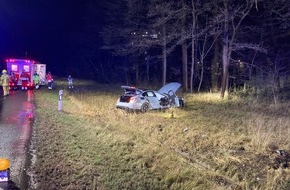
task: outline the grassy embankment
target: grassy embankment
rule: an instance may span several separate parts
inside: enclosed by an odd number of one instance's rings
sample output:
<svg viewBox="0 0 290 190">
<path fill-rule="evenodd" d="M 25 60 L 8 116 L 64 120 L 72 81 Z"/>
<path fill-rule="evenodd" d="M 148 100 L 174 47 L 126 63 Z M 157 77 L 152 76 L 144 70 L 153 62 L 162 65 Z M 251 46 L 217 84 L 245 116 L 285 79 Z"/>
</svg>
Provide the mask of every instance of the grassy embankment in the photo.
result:
<svg viewBox="0 0 290 190">
<path fill-rule="evenodd" d="M 288 151 L 290 147 L 289 136 L 290 116 L 289 105 L 281 104 L 278 108 L 265 103 L 246 102 L 238 99 L 224 101 L 220 99 L 218 94 L 185 94 L 186 107 L 182 109 L 172 109 L 164 111 L 155 111 L 143 114 L 128 113 L 115 109 L 115 102 L 122 91 L 119 87 L 95 85 L 88 87 L 79 83 L 73 91 L 64 91 L 63 112 L 57 111 L 58 97 L 58 89 L 51 91 L 44 89 L 39 90 L 35 94 L 37 108 L 34 126 L 36 137 L 36 150 L 37 160 L 33 168 L 37 176 L 38 184 L 38 189 L 166 189 L 269 189 L 290 189 L 289 169 L 284 167 L 276 150 L 281 149 Z"/>
</svg>

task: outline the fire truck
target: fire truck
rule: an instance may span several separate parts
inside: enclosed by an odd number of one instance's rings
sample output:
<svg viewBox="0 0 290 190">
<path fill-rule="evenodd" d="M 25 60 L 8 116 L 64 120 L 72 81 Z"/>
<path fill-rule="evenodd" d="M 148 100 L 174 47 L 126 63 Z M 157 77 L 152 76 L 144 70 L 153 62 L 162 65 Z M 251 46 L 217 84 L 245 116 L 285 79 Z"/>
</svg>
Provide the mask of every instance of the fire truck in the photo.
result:
<svg viewBox="0 0 290 190">
<path fill-rule="evenodd" d="M 36 73 L 40 76 L 40 81 L 39 85 L 44 85 L 46 82 L 45 78 L 46 76 L 46 64 L 42 64 L 39 62 L 33 60 L 25 59 L 8 59 L 6 60 L 7 66 L 7 74 L 9 74 L 11 78 L 9 85 L 10 89 L 17 89 L 21 88 L 22 90 L 33 89 L 35 88 L 35 84 L 33 82 L 33 74 Z"/>
</svg>

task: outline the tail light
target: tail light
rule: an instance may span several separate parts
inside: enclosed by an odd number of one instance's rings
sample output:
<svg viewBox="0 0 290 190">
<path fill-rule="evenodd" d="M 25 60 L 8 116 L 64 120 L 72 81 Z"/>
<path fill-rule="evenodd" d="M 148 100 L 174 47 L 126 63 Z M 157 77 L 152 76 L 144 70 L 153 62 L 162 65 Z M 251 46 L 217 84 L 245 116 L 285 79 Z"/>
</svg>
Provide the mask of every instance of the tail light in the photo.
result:
<svg viewBox="0 0 290 190">
<path fill-rule="evenodd" d="M 131 97 L 129 102 L 132 103 L 136 101 L 138 99 L 135 97 Z"/>
<path fill-rule="evenodd" d="M 33 85 L 33 83 L 27 83 L 27 84 L 28 87 L 32 87 Z"/>
</svg>

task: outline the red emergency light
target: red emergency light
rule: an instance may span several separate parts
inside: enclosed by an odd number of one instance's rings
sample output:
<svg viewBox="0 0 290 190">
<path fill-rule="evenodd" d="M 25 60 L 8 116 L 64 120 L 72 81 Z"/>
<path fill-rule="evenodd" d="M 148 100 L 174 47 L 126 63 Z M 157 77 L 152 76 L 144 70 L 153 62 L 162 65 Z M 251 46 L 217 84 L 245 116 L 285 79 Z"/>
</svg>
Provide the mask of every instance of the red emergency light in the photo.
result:
<svg viewBox="0 0 290 190">
<path fill-rule="evenodd" d="M 7 59 L 6 62 L 15 62 L 15 60 L 13 59 Z"/>
<path fill-rule="evenodd" d="M 27 63 L 33 63 L 34 65 L 35 61 L 29 60 L 28 60 L 23 60 Z M 15 62 L 15 59 L 6 59 L 6 62 Z"/>
</svg>

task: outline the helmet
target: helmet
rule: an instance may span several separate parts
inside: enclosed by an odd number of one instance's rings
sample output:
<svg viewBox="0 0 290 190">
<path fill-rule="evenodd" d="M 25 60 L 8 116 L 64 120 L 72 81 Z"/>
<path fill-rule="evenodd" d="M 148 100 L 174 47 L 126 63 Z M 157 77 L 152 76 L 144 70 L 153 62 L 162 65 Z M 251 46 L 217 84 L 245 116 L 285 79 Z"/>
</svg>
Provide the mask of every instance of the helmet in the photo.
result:
<svg viewBox="0 0 290 190">
<path fill-rule="evenodd" d="M 2 73 L 6 73 L 8 72 L 4 69 L 3 71 L 2 69 Z"/>
<path fill-rule="evenodd" d="M 0 158 L 0 170 L 6 170 L 10 167 L 10 163 L 8 159 L 6 158 Z"/>
</svg>

